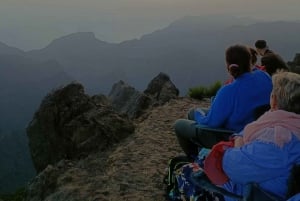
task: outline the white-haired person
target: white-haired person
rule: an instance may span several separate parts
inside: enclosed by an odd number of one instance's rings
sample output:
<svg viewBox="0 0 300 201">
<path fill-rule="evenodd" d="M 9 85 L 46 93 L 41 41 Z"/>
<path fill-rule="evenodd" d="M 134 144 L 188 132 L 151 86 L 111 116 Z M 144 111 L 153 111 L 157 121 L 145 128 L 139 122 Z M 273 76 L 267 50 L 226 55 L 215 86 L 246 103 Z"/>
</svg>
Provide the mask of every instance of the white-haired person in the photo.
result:
<svg viewBox="0 0 300 201">
<path fill-rule="evenodd" d="M 247 184 L 254 183 L 258 185 L 260 189 L 275 195 L 283 199 L 287 199 L 288 181 L 289 176 L 293 167 L 300 164 L 300 75 L 292 72 L 280 72 L 273 75 L 272 79 L 273 87 L 270 99 L 270 103 L 271 109 L 255 121 L 247 125 L 243 131 L 241 132 L 242 136 L 236 138 L 234 147 L 227 147 L 221 160 L 218 161 L 214 167 L 222 167 L 214 169 L 217 172 L 209 171 L 207 174 L 211 181 L 220 185 L 220 177 L 223 182 L 222 187 L 233 193 L 243 196 L 246 192 Z M 225 201 L 235 200 L 227 197 Z M 220 175 L 218 179 L 215 175 Z"/>
</svg>

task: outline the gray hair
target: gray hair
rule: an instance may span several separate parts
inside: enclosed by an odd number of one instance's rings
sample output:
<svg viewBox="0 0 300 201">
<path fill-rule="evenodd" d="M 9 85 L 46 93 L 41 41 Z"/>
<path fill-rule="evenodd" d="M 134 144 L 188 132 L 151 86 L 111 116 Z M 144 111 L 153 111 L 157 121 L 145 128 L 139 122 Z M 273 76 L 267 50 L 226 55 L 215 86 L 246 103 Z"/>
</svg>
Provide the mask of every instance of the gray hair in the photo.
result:
<svg viewBox="0 0 300 201">
<path fill-rule="evenodd" d="M 284 110 L 295 113 L 300 114 L 300 75 L 295 73 L 289 72 L 278 72 L 272 76 L 272 80 L 273 86 L 272 94 L 276 97 L 278 109 Z"/>
</svg>

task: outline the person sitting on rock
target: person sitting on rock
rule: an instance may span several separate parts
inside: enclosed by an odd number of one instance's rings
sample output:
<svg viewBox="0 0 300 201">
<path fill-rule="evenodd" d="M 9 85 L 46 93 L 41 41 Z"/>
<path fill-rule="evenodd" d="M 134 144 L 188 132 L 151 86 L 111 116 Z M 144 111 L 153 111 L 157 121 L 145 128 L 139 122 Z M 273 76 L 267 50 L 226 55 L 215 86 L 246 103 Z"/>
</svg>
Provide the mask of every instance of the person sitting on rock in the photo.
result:
<svg viewBox="0 0 300 201">
<path fill-rule="evenodd" d="M 215 97 L 208 111 L 196 110 L 192 110 L 189 114 L 187 119 L 177 119 L 174 125 L 176 136 L 181 147 L 187 156 L 192 157 L 197 155 L 199 147 L 211 148 L 216 142 L 216 133 L 201 133 L 197 127 L 206 126 L 213 128 L 222 128 L 231 130 L 235 132 L 240 132 L 246 125 L 254 120 L 253 110 L 258 106 L 268 104 L 270 95 L 272 88 L 272 84 L 270 76 L 261 70 L 251 71 L 251 54 L 248 47 L 241 45 L 235 45 L 230 47 L 226 51 L 226 66 L 228 71 L 234 78 L 233 82 L 220 88 Z"/>
</svg>

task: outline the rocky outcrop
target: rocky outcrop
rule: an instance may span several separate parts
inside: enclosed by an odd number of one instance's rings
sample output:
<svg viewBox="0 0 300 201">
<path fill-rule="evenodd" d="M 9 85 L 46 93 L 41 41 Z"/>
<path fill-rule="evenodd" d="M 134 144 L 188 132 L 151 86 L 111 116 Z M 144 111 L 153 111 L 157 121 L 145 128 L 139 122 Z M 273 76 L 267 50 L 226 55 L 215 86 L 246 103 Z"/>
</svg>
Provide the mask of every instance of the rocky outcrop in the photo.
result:
<svg viewBox="0 0 300 201">
<path fill-rule="evenodd" d="M 54 164 L 63 159 L 76 159 L 84 157 L 99 150 L 105 150 L 109 148 L 114 144 L 122 140 L 134 131 L 134 124 L 124 115 L 120 115 L 114 111 L 111 106 L 107 105 L 108 101 L 104 96 L 97 96 L 91 97 L 84 93 L 84 89 L 82 85 L 77 83 L 72 83 L 51 93 L 45 97 L 34 117 L 27 129 L 27 133 L 29 140 L 29 145 L 33 162 L 37 171 L 40 172 L 50 164 Z"/>
<path fill-rule="evenodd" d="M 144 93 L 150 96 L 155 101 L 153 102 L 159 105 L 162 105 L 167 102 L 171 99 L 178 97 L 179 93 L 179 91 L 176 87 L 172 82 L 167 74 L 163 73 L 161 73 L 153 79 L 148 85 L 146 91 L 145 89 Z"/>
<path fill-rule="evenodd" d="M 300 74 L 300 53 L 297 53 L 295 56 L 293 61 L 289 62 L 288 63 L 289 68 L 290 66 L 291 71 L 296 73 Z"/>
<path fill-rule="evenodd" d="M 144 113 L 146 109 L 150 108 L 151 106 L 155 106 L 162 105 L 174 98 L 178 98 L 179 91 L 169 78 L 169 76 L 163 73 L 161 73 L 153 79 L 148 85 L 147 89 L 143 92 L 140 92 L 133 87 L 129 85 L 123 81 L 119 81 L 118 83 L 114 84 L 108 98 L 112 101 L 112 105 L 116 111 L 127 114 L 131 118 L 136 118 L 140 116 Z"/>
<path fill-rule="evenodd" d="M 178 91 L 166 75 L 161 74 L 149 84 L 145 93 L 139 92 L 132 87 L 121 81 L 114 85 L 109 97 L 100 94 L 91 97 L 84 93 L 84 89 L 81 84 L 73 83 L 52 92 L 45 97 L 27 129 L 32 158 L 38 174 L 30 183 L 27 188 L 25 201 L 74 201 L 91 200 L 95 201 L 124 200 L 163 200 L 163 189 L 160 185 L 162 180 L 162 171 L 165 167 L 169 158 L 179 149 L 173 145 L 175 136 L 172 132 L 172 125 L 175 120 L 186 113 L 187 108 L 196 103 L 189 99 L 181 102 L 177 99 L 169 100 L 178 96 Z M 156 109 L 148 110 L 153 105 L 157 105 Z M 134 119 L 129 120 L 128 115 Z"/>
<path fill-rule="evenodd" d="M 130 118 L 136 118 L 140 116 L 151 104 L 151 98 L 149 97 L 145 94 L 140 92 L 133 87 L 129 85 L 123 81 L 119 81 L 118 83 L 114 84 L 111 91 L 108 96 L 112 103 L 112 105 L 116 111 L 127 114 Z"/>
<path fill-rule="evenodd" d="M 25 201 L 119 201 L 123 200 L 138 201 L 142 200 L 149 201 L 160 201 L 165 200 L 164 189 L 162 182 L 169 159 L 179 154 L 181 150 L 174 134 L 173 125 L 174 121 L 179 118 L 184 118 L 190 108 L 198 106 L 205 107 L 209 106 L 210 100 L 205 100 L 199 101 L 187 98 L 171 99 L 168 103 L 148 110 L 139 118 L 134 120 L 136 127 L 134 133 L 105 152 L 101 151 L 91 154 L 78 160 L 62 160 L 54 165 L 50 165 L 34 178 L 27 189 L 27 196 Z"/>
</svg>

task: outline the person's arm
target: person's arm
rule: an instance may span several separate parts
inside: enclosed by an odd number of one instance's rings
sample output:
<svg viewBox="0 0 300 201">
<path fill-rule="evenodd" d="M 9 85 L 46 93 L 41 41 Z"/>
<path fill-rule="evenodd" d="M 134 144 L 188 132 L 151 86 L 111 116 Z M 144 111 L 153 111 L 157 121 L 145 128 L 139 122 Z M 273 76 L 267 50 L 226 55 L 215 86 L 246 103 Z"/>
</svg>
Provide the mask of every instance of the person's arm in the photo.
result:
<svg viewBox="0 0 300 201">
<path fill-rule="evenodd" d="M 203 124 L 214 128 L 223 127 L 226 121 L 230 115 L 233 109 L 233 98 L 232 93 L 229 86 L 223 86 L 218 92 L 213 102 L 207 115 L 203 115 L 200 113 L 195 113 L 195 119 L 198 124 Z"/>
<path fill-rule="evenodd" d="M 251 182 L 257 182 L 259 183 L 283 174 L 286 172 L 287 162 L 288 159 L 287 152 L 285 151 L 275 144 L 256 141 L 243 146 L 239 148 L 230 148 L 225 151 L 222 162 L 224 171 L 227 175 L 233 182 L 241 184 L 245 184 Z"/>
</svg>

